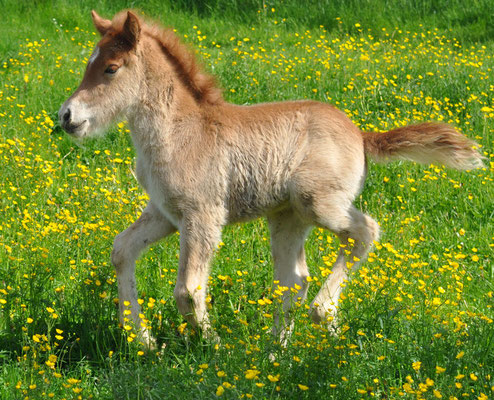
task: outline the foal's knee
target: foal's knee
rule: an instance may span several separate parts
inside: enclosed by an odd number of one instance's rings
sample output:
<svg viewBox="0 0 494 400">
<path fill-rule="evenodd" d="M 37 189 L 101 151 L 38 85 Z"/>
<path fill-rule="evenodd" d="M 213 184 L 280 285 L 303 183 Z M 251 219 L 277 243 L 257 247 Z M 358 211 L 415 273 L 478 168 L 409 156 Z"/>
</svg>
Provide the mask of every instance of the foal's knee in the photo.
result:
<svg viewBox="0 0 494 400">
<path fill-rule="evenodd" d="M 368 215 L 358 212 L 357 216 L 358 217 L 354 219 L 355 223 L 354 225 L 345 230 L 342 236 L 345 238 L 352 238 L 359 244 L 366 246 L 366 247 L 372 245 L 373 241 L 377 241 L 379 239 L 379 235 L 380 229 L 378 224 L 373 218 Z"/>
<path fill-rule="evenodd" d="M 122 267 L 129 258 L 131 258 L 131 254 L 129 254 L 129 245 L 125 239 L 125 232 L 122 232 L 115 237 L 113 244 L 113 248 L 111 256 L 111 261 L 113 265 L 117 271 Z"/>
<path fill-rule="evenodd" d="M 364 215 L 365 219 L 365 224 L 367 228 L 368 235 L 368 239 L 370 244 L 374 241 L 378 241 L 379 239 L 380 232 L 380 228 L 378 224 L 374 219 L 367 215 Z"/>
</svg>

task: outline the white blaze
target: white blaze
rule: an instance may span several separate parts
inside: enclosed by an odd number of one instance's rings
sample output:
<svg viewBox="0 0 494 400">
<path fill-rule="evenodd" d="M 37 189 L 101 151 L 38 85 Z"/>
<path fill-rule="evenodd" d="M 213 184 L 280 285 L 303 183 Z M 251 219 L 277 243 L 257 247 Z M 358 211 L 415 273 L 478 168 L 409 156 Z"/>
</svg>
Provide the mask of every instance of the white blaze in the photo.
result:
<svg viewBox="0 0 494 400">
<path fill-rule="evenodd" d="M 96 46 L 95 49 L 90 57 L 88 61 L 88 64 L 90 64 L 94 62 L 97 57 L 98 57 L 100 52 L 99 47 Z"/>
</svg>

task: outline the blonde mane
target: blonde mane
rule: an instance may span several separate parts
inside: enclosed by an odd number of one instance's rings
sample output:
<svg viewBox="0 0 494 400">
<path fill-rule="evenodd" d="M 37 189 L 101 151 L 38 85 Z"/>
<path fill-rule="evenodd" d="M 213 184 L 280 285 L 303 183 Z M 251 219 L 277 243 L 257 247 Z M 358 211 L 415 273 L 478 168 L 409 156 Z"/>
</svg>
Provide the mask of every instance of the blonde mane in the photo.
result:
<svg viewBox="0 0 494 400">
<path fill-rule="evenodd" d="M 130 10 L 137 15 L 141 26 L 141 33 L 157 41 L 164 55 L 173 67 L 178 77 L 184 85 L 191 93 L 197 102 L 203 104 L 220 104 L 224 102 L 222 95 L 222 91 L 217 85 L 216 79 L 210 74 L 204 71 L 203 67 L 198 62 L 195 55 L 191 49 L 185 44 L 181 40 L 171 28 L 164 28 L 156 22 L 152 21 L 149 22 L 141 16 L 138 12 Z M 117 32 L 122 29 L 129 10 L 125 10 L 119 13 L 113 18 L 112 25 Z"/>
</svg>

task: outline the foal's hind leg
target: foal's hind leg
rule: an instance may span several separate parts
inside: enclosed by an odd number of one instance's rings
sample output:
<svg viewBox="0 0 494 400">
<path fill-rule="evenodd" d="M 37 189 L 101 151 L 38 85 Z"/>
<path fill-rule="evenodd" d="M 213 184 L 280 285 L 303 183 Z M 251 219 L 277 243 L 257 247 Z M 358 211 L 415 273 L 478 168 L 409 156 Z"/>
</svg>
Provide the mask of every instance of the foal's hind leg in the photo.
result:
<svg viewBox="0 0 494 400">
<path fill-rule="evenodd" d="M 309 230 L 310 226 L 305 223 L 291 210 L 286 210 L 275 214 L 269 215 L 268 219 L 271 235 L 272 254 L 274 263 L 274 282 L 273 293 L 279 290 L 283 291 L 282 298 L 282 313 L 279 309 L 274 317 L 273 335 L 280 339 L 281 344 L 287 341 L 293 324 L 291 320 L 290 311 L 295 302 L 299 301 L 303 302 L 306 297 L 308 286 L 307 278 L 309 274 L 305 258 L 304 243 Z"/>
<path fill-rule="evenodd" d="M 350 272 L 358 267 L 359 264 L 363 261 L 372 245 L 374 240 L 378 240 L 379 232 L 379 225 L 369 216 L 364 214 L 358 210 L 351 204 L 346 211 L 333 207 L 329 210 L 327 218 L 321 217 L 317 221 L 321 226 L 331 230 L 339 236 L 341 243 L 341 248 L 336 261 L 332 269 L 332 273 L 323 284 L 311 305 L 311 315 L 313 320 L 318 323 L 330 317 L 336 316 L 338 302 L 342 289 L 342 285 L 349 277 Z"/>
<path fill-rule="evenodd" d="M 115 267 L 117 276 L 119 300 L 120 320 L 124 326 L 129 319 L 129 315 L 135 325 L 140 331 L 143 339 L 150 345 L 152 341 L 146 328 L 144 325 L 140 316 L 140 306 L 137 301 L 137 293 L 135 275 L 135 262 L 142 250 L 158 240 L 176 231 L 176 229 L 160 211 L 150 202 L 137 221 L 124 231 L 115 237 L 112 255 L 112 262 Z"/>
</svg>

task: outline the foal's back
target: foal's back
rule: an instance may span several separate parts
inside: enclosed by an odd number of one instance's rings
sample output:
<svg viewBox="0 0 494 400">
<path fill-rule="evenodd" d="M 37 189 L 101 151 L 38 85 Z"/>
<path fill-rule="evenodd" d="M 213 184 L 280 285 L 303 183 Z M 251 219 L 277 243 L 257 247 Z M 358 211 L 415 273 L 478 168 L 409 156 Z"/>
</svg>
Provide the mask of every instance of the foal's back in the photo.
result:
<svg viewBox="0 0 494 400">
<path fill-rule="evenodd" d="M 313 101 L 296 101 L 290 102 L 261 104 L 250 106 L 239 106 L 224 104 L 221 109 L 219 124 L 222 128 L 221 138 L 227 145 L 228 158 L 227 179 L 229 222 L 249 219 L 287 207 L 305 208 L 308 204 L 307 199 L 325 195 L 325 191 L 344 191 L 351 200 L 356 196 L 361 185 L 364 172 L 364 158 L 362 137 L 360 132 L 344 113 L 326 104 Z"/>
</svg>

